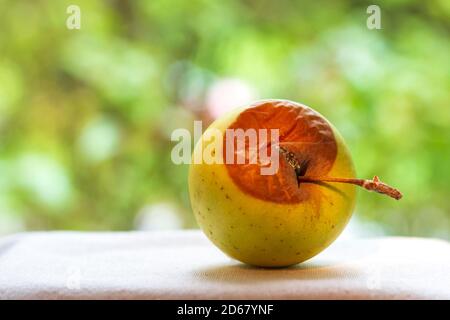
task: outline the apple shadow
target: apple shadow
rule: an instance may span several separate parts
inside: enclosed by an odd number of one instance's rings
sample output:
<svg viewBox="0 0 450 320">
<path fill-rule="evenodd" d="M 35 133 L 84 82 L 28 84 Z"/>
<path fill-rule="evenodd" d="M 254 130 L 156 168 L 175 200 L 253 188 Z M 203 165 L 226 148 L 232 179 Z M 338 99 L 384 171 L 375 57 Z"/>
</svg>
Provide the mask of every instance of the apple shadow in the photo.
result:
<svg viewBox="0 0 450 320">
<path fill-rule="evenodd" d="M 334 265 L 306 263 L 285 268 L 265 268 L 252 266 L 236 262 L 235 264 L 219 265 L 195 271 L 195 276 L 200 278 L 206 281 L 228 283 L 241 283 L 245 284 L 261 282 L 282 281 L 300 280 L 311 281 L 324 279 L 355 278 L 359 276 L 361 271 L 344 264 L 334 264 Z"/>
<path fill-rule="evenodd" d="M 227 262 L 200 269 L 194 271 L 196 277 L 212 282 L 233 283 L 250 283 L 291 280 L 315 281 L 326 279 L 354 279 L 366 276 L 366 272 L 359 267 L 361 262 L 377 253 L 379 249 L 379 245 L 375 242 L 369 239 L 361 239 L 357 242 L 353 241 L 335 242 L 316 258 L 316 257 L 302 263 L 288 267 L 281 268 L 267 268 L 247 265 L 231 259 Z"/>
</svg>

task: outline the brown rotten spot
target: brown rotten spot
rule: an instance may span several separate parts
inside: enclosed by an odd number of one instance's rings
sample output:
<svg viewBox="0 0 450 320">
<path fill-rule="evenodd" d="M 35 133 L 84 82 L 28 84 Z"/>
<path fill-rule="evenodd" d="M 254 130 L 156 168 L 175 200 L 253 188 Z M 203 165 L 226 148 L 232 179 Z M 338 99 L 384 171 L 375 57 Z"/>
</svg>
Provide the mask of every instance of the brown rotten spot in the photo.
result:
<svg viewBox="0 0 450 320">
<path fill-rule="evenodd" d="M 344 183 L 357 185 L 369 190 L 387 195 L 398 200 L 403 196 L 398 190 L 380 181 L 376 175 L 373 180 L 368 180 L 340 177 L 331 177 L 327 175 L 336 159 L 337 145 L 331 126 L 322 116 L 310 108 L 293 102 L 280 100 L 270 100 L 257 103 L 241 113 L 227 129 L 240 129 L 244 130 L 253 129 L 279 129 L 280 136 L 278 145 L 280 156 L 285 161 L 280 161 L 280 167 L 277 173 L 273 175 L 260 175 L 260 164 L 249 164 L 249 141 L 245 140 L 245 150 L 238 150 L 237 141 L 234 141 L 234 154 L 245 151 L 246 159 L 245 164 L 226 164 L 228 172 L 233 181 L 246 193 L 264 200 L 282 203 L 297 203 L 309 199 L 313 196 L 310 188 L 302 188 L 301 183 Z M 270 143 L 265 145 L 263 141 L 258 141 L 258 148 L 268 148 L 267 153 L 270 154 Z M 226 158 L 226 142 L 227 136 L 224 136 L 224 162 Z"/>
</svg>

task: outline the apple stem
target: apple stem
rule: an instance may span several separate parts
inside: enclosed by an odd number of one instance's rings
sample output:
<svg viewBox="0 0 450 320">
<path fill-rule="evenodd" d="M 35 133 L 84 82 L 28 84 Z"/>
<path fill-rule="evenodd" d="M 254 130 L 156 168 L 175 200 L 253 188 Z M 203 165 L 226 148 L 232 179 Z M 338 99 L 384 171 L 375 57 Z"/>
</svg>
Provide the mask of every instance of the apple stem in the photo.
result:
<svg viewBox="0 0 450 320">
<path fill-rule="evenodd" d="M 298 176 L 298 182 L 331 182 L 344 183 L 357 185 L 362 187 L 369 191 L 374 191 L 381 194 L 384 194 L 397 200 L 402 199 L 402 193 L 398 190 L 380 181 L 378 177 L 374 176 L 373 180 L 364 179 L 342 178 L 328 177 Z"/>
<path fill-rule="evenodd" d="M 339 178 L 323 176 L 305 176 L 306 170 L 307 162 L 301 162 L 296 158 L 295 154 L 280 146 L 279 145 L 279 149 L 282 154 L 284 154 L 285 158 L 289 164 L 293 167 L 297 176 L 298 183 L 303 182 L 319 183 L 322 182 L 332 182 L 352 184 L 360 186 L 364 188 L 369 191 L 374 191 L 381 194 L 384 194 L 397 200 L 402 199 L 402 193 L 398 190 L 380 181 L 377 175 L 371 180 L 365 179 L 343 178 Z"/>
</svg>

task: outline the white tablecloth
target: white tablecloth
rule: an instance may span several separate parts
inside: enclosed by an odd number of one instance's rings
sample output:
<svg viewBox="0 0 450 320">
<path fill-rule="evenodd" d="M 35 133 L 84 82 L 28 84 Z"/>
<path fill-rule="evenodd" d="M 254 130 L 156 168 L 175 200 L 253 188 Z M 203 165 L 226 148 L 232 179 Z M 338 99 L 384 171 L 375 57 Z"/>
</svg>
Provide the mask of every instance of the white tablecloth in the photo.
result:
<svg viewBox="0 0 450 320">
<path fill-rule="evenodd" d="M 217 249 L 198 231 L 175 231 L 171 232 L 145 232 L 97 233 L 68 232 L 26 233 L 0 238 L 0 299 L 76 299 L 80 298 L 91 299 L 256 299 L 377 299 L 382 298 L 395 299 L 450 298 L 450 244 L 444 241 L 414 238 L 389 238 L 346 240 L 339 240 L 326 250 L 306 263 L 293 267 L 281 269 L 266 269 L 250 267 L 228 258 Z"/>
</svg>

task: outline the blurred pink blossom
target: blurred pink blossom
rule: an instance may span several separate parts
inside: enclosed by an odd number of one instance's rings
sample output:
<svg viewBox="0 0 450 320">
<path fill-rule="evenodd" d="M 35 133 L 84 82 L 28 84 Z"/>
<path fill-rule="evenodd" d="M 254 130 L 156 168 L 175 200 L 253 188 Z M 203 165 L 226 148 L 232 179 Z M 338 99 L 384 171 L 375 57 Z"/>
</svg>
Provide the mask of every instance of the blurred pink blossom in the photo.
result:
<svg viewBox="0 0 450 320">
<path fill-rule="evenodd" d="M 240 79 L 232 78 L 223 78 L 213 83 L 208 90 L 206 100 L 206 106 L 211 116 L 215 119 L 222 115 L 224 113 L 235 108 L 247 105 L 253 101 L 256 96 L 254 88 L 252 87 L 246 82 Z"/>
</svg>

